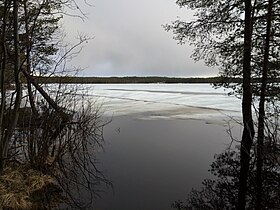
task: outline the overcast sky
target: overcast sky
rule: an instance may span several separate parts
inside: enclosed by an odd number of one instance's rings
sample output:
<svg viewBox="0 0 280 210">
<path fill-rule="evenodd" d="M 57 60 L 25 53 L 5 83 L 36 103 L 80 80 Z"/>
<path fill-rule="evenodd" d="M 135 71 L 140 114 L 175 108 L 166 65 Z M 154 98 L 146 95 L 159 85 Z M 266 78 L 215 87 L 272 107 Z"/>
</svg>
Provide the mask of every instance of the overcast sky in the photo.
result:
<svg viewBox="0 0 280 210">
<path fill-rule="evenodd" d="M 79 19 L 68 18 L 64 21 L 68 39 L 72 39 L 79 33 L 84 32 L 94 38 L 87 45 L 79 56 L 72 63 L 86 69 L 81 74 L 85 76 L 182 76 L 186 77 L 205 76 L 215 76 L 218 69 L 208 68 L 201 62 L 195 63 L 190 57 L 192 48 L 187 45 L 180 46 L 172 38 L 172 33 L 164 30 L 162 25 L 168 23 L 177 18 L 177 16 L 187 19 L 192 18 L 191 12 L 185 9 L 181 9 L 175 4 L 175 0 L 91 0 L 92 7 L 83 7 L 83 11 L 88 14 L 88 18 L 84 22 Z"/>
</svg>

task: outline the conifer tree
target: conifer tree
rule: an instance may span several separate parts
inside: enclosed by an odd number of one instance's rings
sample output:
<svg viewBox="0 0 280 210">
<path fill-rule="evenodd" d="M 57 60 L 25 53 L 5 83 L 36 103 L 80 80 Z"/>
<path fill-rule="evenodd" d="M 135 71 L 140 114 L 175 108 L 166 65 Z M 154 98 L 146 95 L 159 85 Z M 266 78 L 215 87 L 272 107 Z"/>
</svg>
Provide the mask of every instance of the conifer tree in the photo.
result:
<svg viewBox="0 0 280 210">
<path fill-rule="evenodd" d="M 227 79 L 219 85 L 226 87 L 232 88 L 234 94 L 239 95 L 242 99 L 243 132 L 240 150 L 240 157 L 239 198 L 236 204 L 236 209 L 246 209 L 246 204 L 247 184 L 250 160 L 252 155 L 252 150 L 251 150 L 255 135 L 252 108 L 254 100 L 260 101 L 259 106 L 256 110 L 258 119 L 258 153 L 257 155 L 259 172 L 258 185 L 260 189 L 262 181 L 261 175 L 263 147 L 264 132 L 264 126 L 265 114 L 274 102 L 279 100 L 279 86 L 277 82 L 279 79 L 279 30 L 280 17 L 279 14 L 279 1 L 253 1 L 249 0 L 239 1 L 232 0 L 226 1 L 222 0 L 218 1 L 210 0 L 203 1 L 185 0 L 177 0 L 177 4 L 181 7 L 186 7 L 195 11 L 195 20 L 187 22 L 178 19 L 171 24 L 166 26 L 166 30 L 172 30 L 174 34 L 174 38 L 181 44 L 189 41 L 194 47 L 194 52 L 192 56 L 196 60 L 204 60 L 207 66 L 218 66 L 220 69 L 220 76 Z M 238 85 L 227 82 L 236 78 L 241 78 L 243 82 Z M 274 116 L 279 115 L 275 111 Z M 261 193 L 259 189 L 259 198 Z"/>
</svg>

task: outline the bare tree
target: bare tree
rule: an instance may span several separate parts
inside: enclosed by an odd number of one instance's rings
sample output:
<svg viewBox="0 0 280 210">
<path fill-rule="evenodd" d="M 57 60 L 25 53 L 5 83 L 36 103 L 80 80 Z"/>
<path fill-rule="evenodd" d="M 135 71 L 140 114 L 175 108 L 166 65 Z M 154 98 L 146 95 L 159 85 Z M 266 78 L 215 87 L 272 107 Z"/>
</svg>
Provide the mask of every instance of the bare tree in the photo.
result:
<svg viewBox="0 0 280 210">
<path fill-rule="evenodd" d="M 73 86 L 67 89 L 63 84 L 47 86 L 38 82 L 36 75 L 48 76 L 64 73 L 67 69 L 66 62 L 78 53 L 88 38 L 82 35 L 77 44 L 70 47 L 63 54 L 59 54 L 58 48 L 53 44 L 58 30 L 58 23 L 61 18 L 60 14 L 63 13 L 63 7 L 79 9 L 75 1 L 56 1 L 8 0 L 0 4 L 1 24 L 1 116 L 0 174 L 0 200 L 5 200 L 7 193 L 13 194 L 16 202 L 1 202 L 0 207 L 7 208 L 24 208 L 13 204 L 26 200 L 29 209 L 33 208 L 42 209 L 46 206 L 51 209 L 61 202 L 83 209 L 85 205 L 91 203 L 98 194 L 98 186 L 101 182 L 110 185 L 97 166 L 96 159 L 96 151 L 102 147 L 103 141 L 103 128 L 107 122 L 102 120 L 101 113 L 98 107 L 86 102 L 84 98 L 77 94 Z M 7 177 L 15 172 L 24 172 L 28 176 L 35 173 L 37 177 L 49 177 L 43 180 L 39 189 L 26 190 L 26 194 L 21 191 L 8 192 L 4 189 L 11 189 Z M 79 193 L 87 192 L 88 197 L 84 200 L 80 199 Z M 8 83 L 13 84 L 12 88 L 6 88 Z"/>
</svg>

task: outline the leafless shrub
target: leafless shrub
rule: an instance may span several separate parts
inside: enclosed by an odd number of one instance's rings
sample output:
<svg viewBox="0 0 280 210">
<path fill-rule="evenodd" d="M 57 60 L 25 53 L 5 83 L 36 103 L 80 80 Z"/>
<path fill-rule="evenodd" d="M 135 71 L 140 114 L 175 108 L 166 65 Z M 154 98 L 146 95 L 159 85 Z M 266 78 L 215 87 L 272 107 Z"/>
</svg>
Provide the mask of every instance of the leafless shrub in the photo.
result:
<svg viewBox="0 0 280 210">
<path fill-rule="evenodd" d="M 64 97 L 57 97 L 56 103 L 59 104 L 64 113 L 68 115 L 70 120 L 65 123 L 58 112 L 54 109 L 43 99 L 38 99 L 36 107 L 38 111 L 37 115 L 34 115 L 30 107 L 21 108 L 19 121 L 12 145 L 10 145 L 9 156 L 10 163 L 28 164 L 33 169 L 45 175 L 52 177 L 62 192 L 64 198 L 63 202 L 72 207 L 85 208 L 85 206 L 90 205 L 95 198 L 99 196 L 99 191 L 98 187 L 101 183 L 111 185 L 111 184 L 98 169 L 98 163 L 96 157 L 97 152 L 102 149 L 103 141 L 103 128 L 109 121 L 103 120 L 100 106 L 87 100 L 81 95 L 76 95 L 71 90 L 69 94 L 57 91 L 58 96 L 61 94 Z"/>
</svg>

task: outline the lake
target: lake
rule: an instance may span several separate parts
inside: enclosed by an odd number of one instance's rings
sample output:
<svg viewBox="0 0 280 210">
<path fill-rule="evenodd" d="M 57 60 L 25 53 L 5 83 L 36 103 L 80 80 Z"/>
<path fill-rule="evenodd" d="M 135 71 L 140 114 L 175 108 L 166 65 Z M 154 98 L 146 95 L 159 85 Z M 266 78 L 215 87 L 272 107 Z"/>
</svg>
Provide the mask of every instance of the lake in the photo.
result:
<svg viewBox="0 0 280 210">
<path fill-rule="evenodd" d="M 99 166 L 113 183 L 114 189 L 103 187 L 105 192 L 101 194 L 102 198 L 97 200 L 95 209 L 102 210 L 169 210 L 172 202 L 179 199 L 184 199 L 192 188 L 199 188 L 203 179 L 212 177 L 208 170 L 215 154 L 220 153 L 229 147 L 231 140 L 227 132 L 230 125 L 235 137 L 240 139 L 241 133 L 241 127 L 238 123 L 241 118 L 240 109 L 240 100 L 232 96 L 228 96 L 226 91 L 222 89 L 213 89 L 210 85 L 204 84 L 102 84 L 98 85 L 86 85 L 89 98 L 101 104 L 105 119 L 112 119 L 111 123 L 105 127 L 104 134 L 105 140 L 104 151 L 98 154 L 100 164 Z"/>
</svg>

